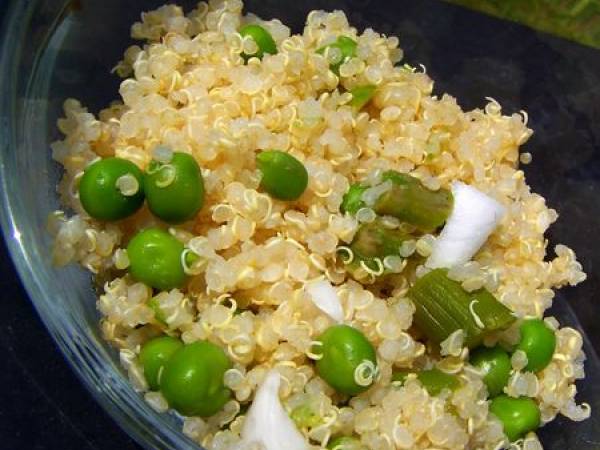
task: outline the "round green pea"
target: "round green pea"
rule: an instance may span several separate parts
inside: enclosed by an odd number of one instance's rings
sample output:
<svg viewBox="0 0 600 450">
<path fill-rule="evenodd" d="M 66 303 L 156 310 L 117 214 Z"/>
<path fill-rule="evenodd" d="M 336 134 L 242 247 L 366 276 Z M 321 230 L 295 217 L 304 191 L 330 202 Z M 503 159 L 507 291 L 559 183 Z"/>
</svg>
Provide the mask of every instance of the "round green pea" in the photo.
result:
<svg viewBox="0 0 600 450">
<path fill-rule="evenodd" d="M 184 249 L 183 244 L 167 232 L 156 228 L 150 228 L 140 232 L 133 237 L 127 247 L 127 254 L 130 262 L 129 273 L 133 278 L 159 290 L 168 290 L 182 286 L 187 278 L 181 263 L 181 255 Z"/>
<path fill-rule="evenodd" d="M 250 36 L 255 42 L 258 48 L 257 52 L 254 54 L 248 55 L 243 52 L 242 57 L 246 60 L 252 57 L 256 57 L 262 59 L 265 53 L 272 54 L 277 54 L 277 49 L 276 44 L 270 33 L 262 26 L 255 24 L 250 24 L 241 28 L 239 32 L 242 37 Z"/>
<path fill-rule="evenodd" d="M 416 372 L 417 378 L 421 384 L 428 392 L 432 396 L 438 395 L 444 390 L 455 391 L 460 385 L 458 378 L 454 375 L 445 373 L 436 368 L 433 368 Z M 408 377 L 409 374 L 414 373 L 407 370 L 401 370 L 393 372 L 391 380 L 395 385 L 403 385 Z"/>
<path fill-rule="evenodd" d="M 421 384 L 428 392 L 432 396 L 438 395 L 444 390 L 448 390 L 452 391 L 456 389 L 460 386 L 460 383 L 455 375 L 445 373 L 436 368 L 431 368 L 433 369 L 424 370 L 418 373 L 417 377 Z"/>
<path fill-rule="evenodd" d="M 155 160 L 151 161 L 144 176 L 144 189 L 150 211 L 156 216 L 166 222 L 174 224 L 181 223 L 194 218 L 203 205 L 204 199 L 204 185 L 200 168 L 195 160 L 191 155 L 176 151 L 168 163 L 162 163 Z"/>
<path fill-rule="evenodd" d="M 345 213 L 347 212 L 354 215 L 360 209 L 366 205 L 362 199 L 362 195 L 368 187 L 363 185 L 359 183 L 354 183 L 349 187 L 348 191 L 344 194 L 340 208 L 341 212 Z"/>
<path fill-rule="evenodd" d="M 183 343 L 178 339 L 168 336 L 161 336 L 147 341 L 142 347 L 139 356 L 143 369 L 145 378 L 151 390 L 158 390 L 159 388 L 161 371 L 166 363 L 177 350 L 183 346 Z"/>
<path fill-rule="evenodd" d="M 210 416 L 218 412 L 230 398 L 231 394 L 230 390 L 225 387 L 223 380 L 225 372 L 231 368 L 231 363 L 221 348 L 207 341 L 199 341 L 182 347 L 174 353 L 164 367 L 160 381 L 160 390 L 170 406 L 185 416 Z"/>
<path fill-rule="evenodd" d="M 539 426 L 541 417 L 538 405 L 530 398 L 525 397 L 515 398 L 504 395 L 500 395 L 492 400 L 490 404 L 490 410 L 502 423 L 504 432 L 511 442 L 513 442 L 522 437 L 527 433 L 531 431 L 535 431 Z"/>
<path fill-rule="evenodd" d="M 142 206 L 144 201 L 143 178 L 142 172 L 135 164 L 128 160 L 115 157 L 111 157 L 96 161 L 85 169 L 84 173 L 79 183 L 79 198 L 84 209 L 93 218 L 105 221 L 113 221 L 123 219 L 133 214 Z M 120 179 L 129 175 L 129 184 L 133 183 L 133 187 L 129 186 L 126 188 L 120 187 Z M 137 191 L 135 188 L 137 182 Z"/>
<path fill-rule="evenodd" d="M 483 378 L 488 390 L 489 396 L 493 397 L 502 393 L 505 386 L 507 385 L 512 367 L 510 358 L 507 352 L 498 346 L 489 348 L 485 347 L 479 347 L 472 352 L 470 358 L 470 363 L 479 369 L 484 373 Z"/>
<path fill-rule="evenodd" d="M 360 86 L 355 88 L 350 91 L 352 98 L 349 104 L 354 108 L 358 110 L 362 109 L 372 98 L 375 94 L 376 86 L 370 85 L 366 85 L 364 86 Z"/>
<path fill-rule="evenodd" d="M 339 70 L 340 66 L 350 58 L 356 56 L 357 42 L 350 38 L 346 36 L 339 36 L 336 41 L 332 43 L 317 49 L 317 53 L 324 54 L 327 48 L 335 48 L 339 49 L 341 57 L 340 57 L 339 61 L 333 62 L 330 65 L 330 69 L 335 73 L 339 75 Z"/>
<path fill-rule="evenodd" d="M 259 153 L 256 158 L 258 168 L 262 174 L 261 187 L 273 197 L 282 200 L 295 200 L 299 198 L 305 190 L 308 184 L 308 172 L 302 163 L 291 155 L 285 152 L 277 150 L 270 150 Z"/>
<path fill-rule="evenodd" d="M 524 321 L 520 328 L 520 333 L 521 337 L 516 349 L 523 351 L 527 356 L 528 363 L 525 369 L 532 372 L 537 372 L 545 368 L 551 362 L 556 346 L 556 337 L 554 331 L 548 327 L 544 321 L 540 319 L 530 319 Z"/>
<path fill-rule="evenodd" d="M 364 447 L 358 439 L 352 437 L 346 436 L 341 436 L 331 440 L 327 446 L 327 449 L 334 450 L 362 450 Z"/>
<path fill-rule="evenodd" d="M 345 325 L 336 325 L 329 328 L 317 339 L 323 345 L 315 346 L 314 352 L 322 357 L 316 361 L 316 367 L 319 374 L 329 385 L 339 392 L 349 395 L 356 395 L 368 389 L 375 379 L 377 367 L 376 353 L 372 345 L 362 333 L 355 328 Z M 361 367 L 365 369 L 365 373 L 361 373 Z M 366 365 L 363 363 L 372 363 Z"/>
</svg>

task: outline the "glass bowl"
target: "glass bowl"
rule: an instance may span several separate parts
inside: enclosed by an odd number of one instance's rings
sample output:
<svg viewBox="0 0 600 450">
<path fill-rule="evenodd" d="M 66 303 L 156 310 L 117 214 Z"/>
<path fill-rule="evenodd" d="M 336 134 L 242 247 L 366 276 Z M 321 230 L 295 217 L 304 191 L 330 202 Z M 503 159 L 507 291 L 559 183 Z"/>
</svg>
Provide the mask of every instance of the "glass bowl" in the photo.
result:
<svg viewBox="0 0 600 450">
<path fill-rule="evenodd" d="M 536 134 L 527 146 L 535 161 L 525 169 L 530 185 L 563 215 L 550 233 L 550 242 L 562 242 L 574 248 L 590 277 L 581 287 L 559 291 L 552 312 L 563 324 L 577 328 L 585 334 L 587 380 L 580 382 L 578 400 L 592 404 L 593 418 L 578 424 L 561 419 L 539 431 L 546 449 L 597 449 L 600 445 L 600 382 L 600 363 L 596 349 L 600 347 L 600 304 L 593 301 L 600 291 L 600 275 L 592 271 L 600 265 L 600 183 L 600 52 L 432 0 L 387 2 L 366 0 L 285 2 L 266 0 L 247 2 L 247 9 L 267 18 L 276 17 L 299 32 L 310 9 L 345 9 L 352 25 L 400 36 L 408 63 L 425 63 L 436 83 L 438 93 L 450 92 L 465 109 L 483 105 L 485 95 L 494 97 L 510 112 L 526 108 Z M 50 238 L 45 229 L 47 215 L 59 207 L 55 189 L 61 171 L 51 158 L 49 144 L 59 136 L 55 125 L 65 97 L 78 98 L 94 113 L 117 96 L 119 79 L 109 73 L 130 41 L 129 28 L 142 11 L 157 7 L 165 1 L 30 0 L 12 2 L 5 15 L 2 30 L 0 76 L 1 95 L 0 176 L 2 203 L 0 214 L 4 236 L 25 288 L 51 335 L 85 386 L 121 427 L 146 448 L 192 449 L 198 447 L 180 432 L 181 420 L 174 414 L 156 414 L 132 388 L 120 368 L 116 353 L 100 338 L 94 292 L 89 274 L 75 266 L 56 270 L 50 263 Z M 190 8 L 191 2 L 181 0 L 180 5 Z"/>
</svg>

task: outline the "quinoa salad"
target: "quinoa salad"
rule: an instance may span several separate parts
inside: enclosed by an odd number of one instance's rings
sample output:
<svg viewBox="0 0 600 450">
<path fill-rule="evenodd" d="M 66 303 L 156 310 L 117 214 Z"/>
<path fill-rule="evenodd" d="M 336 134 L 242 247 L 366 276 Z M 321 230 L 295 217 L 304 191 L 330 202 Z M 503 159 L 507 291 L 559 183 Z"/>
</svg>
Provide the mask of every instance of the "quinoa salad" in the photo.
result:
<svg viewBox="0 0 600 450">
<path fill-rule="evenodd" d="M 78 263 L 94 275 L 102 336 L 116 349 L 131 384 L 157 412 L 180 415 L 184 433 L 207 450 L 543 449 L 535 431 L 561 415 L 578 422 L 590 416 L 589 404 L 576 400 L 576 380 L 585 378 L 581 334 L 545 314 L 558 288 L 583 282 L 586 277 L 572 250 L 561 244 L 550 247 L 543 234 L 559 215 L 527 185 L 523 168 L 532 155 L 518 150 L 531 136 L 525 112 L 504 115 L 497 101 L 487 98 L 482 109 L 463 111 L 453 96 L 436 93 L 424 67 L 405 65 L 398 38 L 352 27 L 343 12 L 311 11 L 301 34 L 295 34 L 278 19 L 265 20 L 244 11 L 241 0 L 214 0 L 187 12 L 172 4 L 144 13 L 131 29 L 132 37 L 142 43 L 128 47 L 113 71 L 122 78 L 118 99 L 94 116 L 76 99 L 67 99 L 58 126 L 65 138 L 51 144 L 53 158 L 65 168 L 58 190 L 63 208 L 48 217 L 55 265 Z"/>
</svg>

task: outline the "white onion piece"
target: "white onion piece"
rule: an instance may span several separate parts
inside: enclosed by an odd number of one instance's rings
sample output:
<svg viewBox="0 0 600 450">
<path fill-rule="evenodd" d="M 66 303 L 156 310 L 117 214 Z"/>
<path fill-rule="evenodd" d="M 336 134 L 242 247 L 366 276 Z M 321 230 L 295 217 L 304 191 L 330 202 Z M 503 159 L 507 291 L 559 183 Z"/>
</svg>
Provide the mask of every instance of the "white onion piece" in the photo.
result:
<svg viewBox="0 0 600 450">
<path fill-rule="evenodd" d="M 454 199 L 453 209 L 445 225 L 433 246 L 431 253 L 425 265 L 430 268 L 449 268 L 456 265 L 465 263 L 470 260 L 485 242 L 501 220 L 505 213 L 505 208 L 496 200 L 474 188 L 461 182 L 453 182 L 452 187 L 452 192 Z"/>
<path fill-rule="evenodd" d="M 280 402 L 278 392 L 281 380 L 279 372 L 273 369 L 266 374 L 266 376 L 256 393 L 254 399 L 245 419 L 241 435 L 241 448 L 250 448 L 254 445 L 259 444 L 263 450 L 308 450 L 310 447 L 303 435 L 299 432 L 294 423 L 289 417 Z"/>
<path fill-rule="evenodd" d="M 335 289 L 328 280 L 320 280 L 307 283 L 305 288 L 314 304 L 321 310 L 335 321 L 339 323 L 343 322 L 344 318 L 344 312 L 338 295 Z"/>
</svg>

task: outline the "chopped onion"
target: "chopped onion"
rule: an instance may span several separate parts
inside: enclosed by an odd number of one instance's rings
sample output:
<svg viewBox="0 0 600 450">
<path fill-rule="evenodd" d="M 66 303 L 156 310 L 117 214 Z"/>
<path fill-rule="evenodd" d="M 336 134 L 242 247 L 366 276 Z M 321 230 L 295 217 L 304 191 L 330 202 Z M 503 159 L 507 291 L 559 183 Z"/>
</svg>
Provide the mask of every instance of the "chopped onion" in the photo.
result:
<svg viewBox="0 0 600 450">
<path fill-rule="evenodd" d="M 335 289 L 328 280 L 320 280 L 307 283 L 305 288 L 315 305 L 335 321 L 339 323 L 343 322 L 344 316 L 344 312 L 339 298 Z"/>
<path fill-rule="evenodd" d="M 425 265 L 430 268 L 449 268 L 458 264 L 463 264 L 470 260 L 485 242 L 501 220 L 505 213 L 505 208 L 499 202 L 469 185 L 459 182 L 453 182 L 452 191 L 454 202 L 452 212 L 439 236 L 434 243 L 431 254 Z"/>
<path fill-rule="evenodd" d="M 273 369 L 268 373 L 257 391 L 251 406 L 246 416 L 241 434 L 241 448 L 250 448 L 254 445 L 259 444 L 263 450 L 308 450 L 310 447 L 304 436 L 300 433 L 284 409 L 279 399 L 278 392 L 281 380 L 279 372 Z"/>
</svg>

